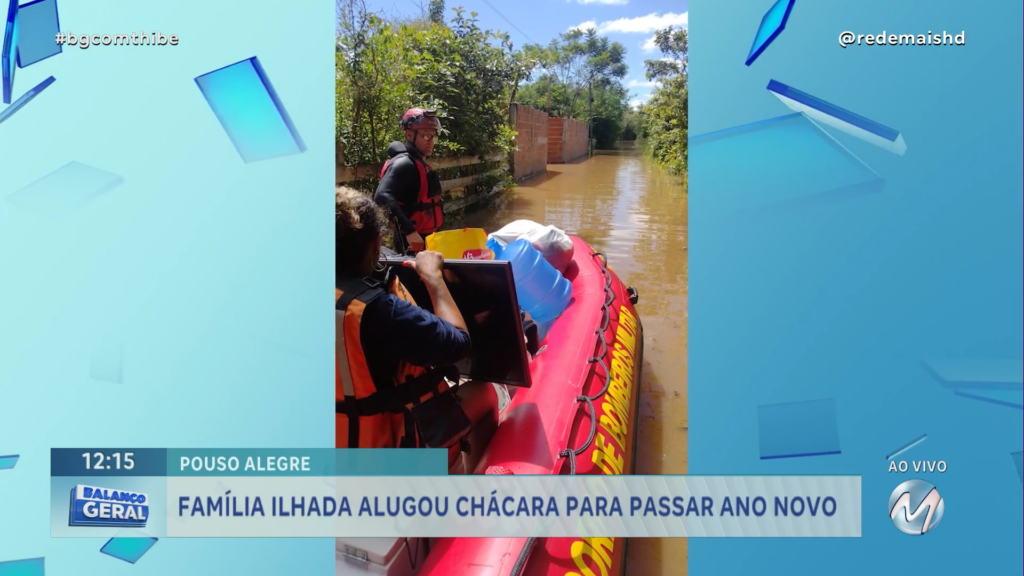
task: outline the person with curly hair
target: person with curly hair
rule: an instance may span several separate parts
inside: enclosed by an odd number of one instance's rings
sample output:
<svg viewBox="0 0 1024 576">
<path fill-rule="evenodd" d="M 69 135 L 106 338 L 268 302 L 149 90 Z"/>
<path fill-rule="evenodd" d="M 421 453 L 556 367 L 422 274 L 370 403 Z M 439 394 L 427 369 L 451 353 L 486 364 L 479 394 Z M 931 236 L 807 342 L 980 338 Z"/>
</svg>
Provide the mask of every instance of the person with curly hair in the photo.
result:
<svg viewBox="0 0 1024 576">
<path fill-rule="evenodd" d="M 449 448 L 455 461 L 461 445 L 434 446 L 424 432 L 438 424 L 416 420 L 416 409 L 434 398 L 452 394 L 448 380 L 458 381 L 458 374 L 453 365 L 471 354 L 471 340 L 464 320 L 442 276 L 443 258 L 438 252 L 424 251 L 403 264 L 414 270 L 422 281 L 431 300 L 433 313 L 418 306 L 398 279 L 394 277 L 385 285 L 373 279 L 381 255 L 383 235 L 388 226 L 386 216 L 370 196 L 342 186 L 336 193 L 336 319 L 338 340 L 336 344 L 336 447 L 391 447 L 424 446 Z M 490 414 L 496 426 L 498 396 L 490 384 L 459 391 L 460 399 L 472 397 L 469 409 L 475 422 Z M 443 418 L 454 420 L 467 417 L 465 412 L 454 413 L 449 410 Z M 442 422 L 443 426 L 458 428 L 457 422 Z M 444 400 L 437 400 L 433 406 L 443 405 Z"/>
</svg>

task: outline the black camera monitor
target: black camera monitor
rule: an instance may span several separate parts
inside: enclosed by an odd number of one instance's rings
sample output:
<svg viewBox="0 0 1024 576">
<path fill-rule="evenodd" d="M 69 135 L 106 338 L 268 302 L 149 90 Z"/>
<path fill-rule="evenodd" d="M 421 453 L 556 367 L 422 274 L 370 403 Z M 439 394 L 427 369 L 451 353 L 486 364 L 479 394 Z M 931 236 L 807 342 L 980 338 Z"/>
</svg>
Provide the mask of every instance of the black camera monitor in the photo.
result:
<svg viewBox="0 0 1024 576">
<path fill-rule="evenodd" d="M 528 387 L 532 385 L 524 330 L 510 263 L 506 261 L 486 260 L 445 260 L 443 271 L 446 284 L 466 323 L 472 342 L 472 354 L 457 364 L 462 376 L 477 381 L 490 382 L 518 387 Z M 415 300 L 418 306 L 433 312 L 432 302 L 425 287 L 414 270 L 401 264 L 411 258 L 390 256 L 382 262 L 389 266 L 389 273 L 397 276 Z"/>
</svg>

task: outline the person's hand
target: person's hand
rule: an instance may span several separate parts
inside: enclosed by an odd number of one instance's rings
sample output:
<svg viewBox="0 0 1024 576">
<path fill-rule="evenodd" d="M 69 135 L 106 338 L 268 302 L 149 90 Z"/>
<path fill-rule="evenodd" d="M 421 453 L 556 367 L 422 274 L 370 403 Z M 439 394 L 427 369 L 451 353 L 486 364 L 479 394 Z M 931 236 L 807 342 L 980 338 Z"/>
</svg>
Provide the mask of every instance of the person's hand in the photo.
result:
<svg viewBox="0 0 1024 576">
<path fill-rule="evenodd" d="M 430 251 L 422 251 L 417 254 L 415 260 L 408 260 L 403 263 L 406 267 L 413 268 L 424 283 L 438 282 L 442 281 L 443 257 L 441 253 Z"/>
<path fill-rule="evenodd" d="M 421 235 L 417 231 L 405 236 L 410 250 L 417 252 L 421 251 L 425 249 L 425 244 L 424 240 Z"/>
</svg>

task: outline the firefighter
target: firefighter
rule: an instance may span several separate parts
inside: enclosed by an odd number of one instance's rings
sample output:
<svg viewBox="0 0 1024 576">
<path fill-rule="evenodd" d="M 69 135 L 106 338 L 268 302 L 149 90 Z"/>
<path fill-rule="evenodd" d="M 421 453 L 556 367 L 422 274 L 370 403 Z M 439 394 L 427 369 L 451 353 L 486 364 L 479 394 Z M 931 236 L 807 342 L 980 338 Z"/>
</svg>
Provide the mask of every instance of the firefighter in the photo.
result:
<svg viewBox="0 0 1024 576">
<path fill-rule="evenodd" d="M 425 161 L 432 154 L 441 125 L 435 111 L 412 107 L 402 116 L 401 125 L 405 133 L 406 142 L 392 142 L 387 151 L 388 159 L 381 171 L 381 179 L 374 196 L 375 201 L 387 210 L 396 232 L 396 248 L 416 252 L 424 250 L 426 237 L 440 229 L 443 223 L 442 192 L 440 180 L 436 172 Z"/>
</svg>

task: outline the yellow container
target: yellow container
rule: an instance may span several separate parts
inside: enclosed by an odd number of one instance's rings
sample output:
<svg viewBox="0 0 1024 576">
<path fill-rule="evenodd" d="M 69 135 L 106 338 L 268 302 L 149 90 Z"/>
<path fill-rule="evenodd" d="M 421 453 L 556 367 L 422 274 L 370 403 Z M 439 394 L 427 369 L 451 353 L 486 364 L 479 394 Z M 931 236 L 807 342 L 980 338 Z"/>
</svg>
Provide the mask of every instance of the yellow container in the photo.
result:
<svg viewBox="0 0 1024 576">
<path fill-rule="evenodd" d="M 447 259 L 494 260 L 494 253 L 486 247 L 487 237 L 485 231 L 479 228 L 463 228 L 465 229 L 443 231 L 432 234 L 426 238 L 426 250 L 439 252 Z"/>
</svg>

